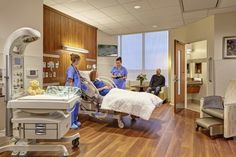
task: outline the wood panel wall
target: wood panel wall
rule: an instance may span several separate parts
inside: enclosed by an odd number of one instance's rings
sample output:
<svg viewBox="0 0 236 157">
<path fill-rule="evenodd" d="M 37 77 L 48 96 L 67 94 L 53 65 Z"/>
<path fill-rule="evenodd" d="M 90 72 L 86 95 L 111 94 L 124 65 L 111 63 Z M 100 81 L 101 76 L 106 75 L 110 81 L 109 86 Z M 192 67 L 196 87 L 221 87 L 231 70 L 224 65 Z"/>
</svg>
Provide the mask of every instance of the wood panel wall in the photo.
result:
<svg viewBox="0 0 236 157">
<path fill-rule="evenodd" d="M 44 23 L 43 25 L 44 29 L 43 36 L 43 48 L 45 56 L 44 57 L 44 62 L 47 62 L 51 60 L 56 60 L 51 57 L 46 56 L 46 54 L 55 55 L 59 55 L 59 69 L 54 68 L 53 70 L 44 67 L 44 71 L 49 73 L 54 71 L 57 73 L 57 77 L 50 77 L 44 78 L 44 83 L 54 83 L 59 82 L 62 86 L 65 82 L 66 76 L 66 70 L 71 63 L 70 58 L 70 52 L 62 50 L 62 46 L 65 45 L 82 48 L 89 50 L 89 54 L 84 54 L 80 53 L 81 61 L 78 67 L 81 70 L 87 70 L 87 65 L 96 64 L 97 56 L 97 28 L 87 24 L 67 15 L 60 12 L 54 9 L 44 5 L 44 15 L 43 19 Z"/>
</svg>

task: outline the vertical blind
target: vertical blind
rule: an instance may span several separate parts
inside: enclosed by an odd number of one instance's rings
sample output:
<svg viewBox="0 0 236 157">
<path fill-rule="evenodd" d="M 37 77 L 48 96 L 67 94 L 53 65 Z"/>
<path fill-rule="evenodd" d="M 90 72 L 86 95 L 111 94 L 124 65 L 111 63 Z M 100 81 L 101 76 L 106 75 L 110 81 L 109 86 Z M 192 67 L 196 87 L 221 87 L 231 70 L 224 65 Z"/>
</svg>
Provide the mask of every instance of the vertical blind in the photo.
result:
<svg viewBox="0 0 236 157">
<path fill-rule="evenodd" d="M 123 60 L 123 64 L 127 69 L 129 73 L 128 75 L 128 79 L 132 80 L 136 80 L 137 75 L 141 73 L 145 73 L 147 76 L 149 80 L 154 73 L 155 75 L 155 71 L 157 68 L 161 68 L 162 72 L 166 79 L 166 85 L 168 82 L 168 31 L 161 31 L 159 32 L 151 32 L 134 34 L 122 35 L 121 34 L 118 38 L 119 42 L 119 53 Z"/>
</svg>

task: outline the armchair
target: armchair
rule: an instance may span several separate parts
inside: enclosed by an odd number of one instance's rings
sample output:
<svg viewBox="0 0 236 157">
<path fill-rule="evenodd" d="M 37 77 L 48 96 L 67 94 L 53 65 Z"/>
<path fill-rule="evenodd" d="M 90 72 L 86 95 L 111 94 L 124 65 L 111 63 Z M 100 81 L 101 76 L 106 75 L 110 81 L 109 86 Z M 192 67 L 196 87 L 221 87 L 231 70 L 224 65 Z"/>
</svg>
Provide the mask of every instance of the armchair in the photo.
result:
<svg viewBox="0 0 236 157">
<path fill-rule="evenodd" d="M 204 108 L 204 104 L 205 98 L 201 98 L 200 109 L 200 118 L 196 120 L 197 126 L 197 128 L 200 127 L 206 128 L 210 130 L 210 135 L 213 136 L 221 134 L 226 138 L 230 138 L 236 136 L 236 96 L 235 98 L 236 92 L 236 80 L 231 80 L 228 85 L 227 89 L 226 90 L 225 97 L 221 99 L 223 99 L 223 104 L 224 108 L 223 109 L 209 108 Z"/>
<path fill-rule="evenodd" d="M 158 97 L 159 97 L 164 101 L 166 101 L 168 97 L 168 88 L 169 87 L 165 86 L 163 87 L 162 87 L 160 92 L 159 93 Z M 135 85 L 138 85 L 139 83 L 139 81 L 135 81 L 127 80 L 126 85 L 126 90 L 137 91 L 137 89 L 131 86 Z M 149 84 L 149 81 L 145 81 L 142 83 L 146 86 L 150 85 Z"/>
<path fill-rule="evenodd" d="M 158 96 L 163 100 L 166 101 L 168 97 L 168 88 L 169 87 L 165 86 L 161 88 L 161 91 L 160 91 Z"/>
</svg>

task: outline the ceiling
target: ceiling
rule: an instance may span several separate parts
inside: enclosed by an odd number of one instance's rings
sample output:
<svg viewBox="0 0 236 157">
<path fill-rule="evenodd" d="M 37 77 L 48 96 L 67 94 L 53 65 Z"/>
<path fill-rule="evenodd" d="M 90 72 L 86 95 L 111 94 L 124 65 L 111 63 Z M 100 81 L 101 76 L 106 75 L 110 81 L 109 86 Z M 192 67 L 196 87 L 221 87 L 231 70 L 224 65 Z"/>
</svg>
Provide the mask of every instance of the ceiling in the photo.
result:
<svg viewBox="0 0 236 157">
<path fill-rule="evenodd" d="M 62 12 L 80 20 L 84 22 L 94 26 L 106 33 L 111 34 L 126 34 L 130 33 L 163 30 L 174 28 L 197 21 L 208 16 L 219 13 L 229 12 L 236 11 L 236 0 L 44 0 L 44 4 Z M 140 5 L 140 9 L 135 9 L 134 6 L 139 7 Z"/>
</svg>

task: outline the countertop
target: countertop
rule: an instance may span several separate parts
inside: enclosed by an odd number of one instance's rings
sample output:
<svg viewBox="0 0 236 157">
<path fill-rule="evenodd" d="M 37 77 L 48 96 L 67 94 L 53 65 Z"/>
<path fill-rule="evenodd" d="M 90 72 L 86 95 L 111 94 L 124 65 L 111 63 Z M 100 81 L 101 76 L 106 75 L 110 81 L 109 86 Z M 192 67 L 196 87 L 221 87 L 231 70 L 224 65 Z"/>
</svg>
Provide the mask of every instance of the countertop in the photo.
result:
<svg viewBox="0 0 236 157">
<path fill-rule="evenodd" d="M 187 85 L 202 85 L 204 83 L 201 81 L 196 81 L 190 80 L 192 81 L 187 81 Z"/>
</svg>

